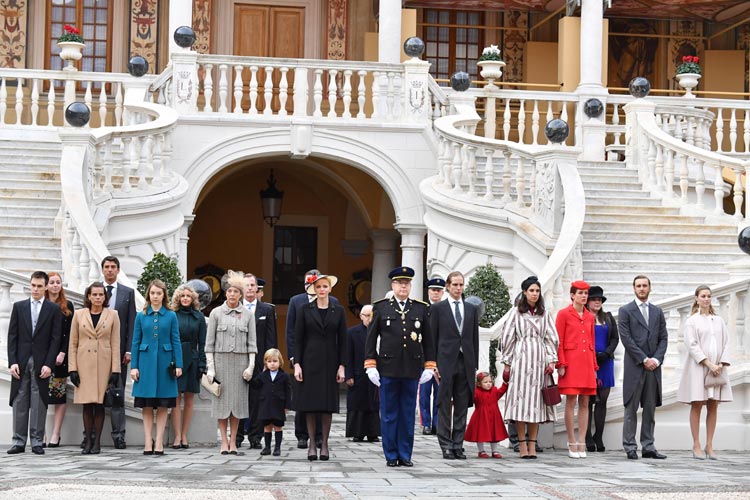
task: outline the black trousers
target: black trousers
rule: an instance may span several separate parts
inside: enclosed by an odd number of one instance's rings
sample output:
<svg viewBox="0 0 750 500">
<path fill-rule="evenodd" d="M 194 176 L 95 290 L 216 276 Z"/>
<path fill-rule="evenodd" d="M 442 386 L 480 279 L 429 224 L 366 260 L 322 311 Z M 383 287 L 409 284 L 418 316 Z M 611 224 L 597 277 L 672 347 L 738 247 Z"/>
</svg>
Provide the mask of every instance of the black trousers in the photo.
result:
<svg viewBox="0 0 750 500">
<path fill-rule="evenodd" d="M 448 386 L 444 379 L 438 390 L 438 414 L 437 437 L 442 450 L 462 450 L 466 425 L 467 413 L 470 397 L 470 386 L 466 374 L 463 354 L 459 354 L 454 373 L 451 380 L 450 391 L 444 390 Z"/>
</svg>

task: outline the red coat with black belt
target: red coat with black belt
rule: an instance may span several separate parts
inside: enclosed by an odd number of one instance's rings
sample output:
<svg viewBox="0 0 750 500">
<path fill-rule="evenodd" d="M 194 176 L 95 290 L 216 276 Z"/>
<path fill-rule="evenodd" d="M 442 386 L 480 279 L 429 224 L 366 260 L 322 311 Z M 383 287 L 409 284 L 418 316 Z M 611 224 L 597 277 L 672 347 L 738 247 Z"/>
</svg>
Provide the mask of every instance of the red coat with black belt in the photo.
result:
<svg viewBox="0 0 750 500">
<path fill-rule="evenodd" d="M 596 389 L 596 373 L 598 366 L 596 361 L 594 329 L 595 319 L 592 313 L 584 309 L 582 318 L 574 307 L 571 305 L 557 313 L 556 328 L 559 336 L 558 359 L 557 368 L 566 367 L 565 375 L 558 378 L 558 385 L 562 393 L 567 388 Z"/>
</svg>

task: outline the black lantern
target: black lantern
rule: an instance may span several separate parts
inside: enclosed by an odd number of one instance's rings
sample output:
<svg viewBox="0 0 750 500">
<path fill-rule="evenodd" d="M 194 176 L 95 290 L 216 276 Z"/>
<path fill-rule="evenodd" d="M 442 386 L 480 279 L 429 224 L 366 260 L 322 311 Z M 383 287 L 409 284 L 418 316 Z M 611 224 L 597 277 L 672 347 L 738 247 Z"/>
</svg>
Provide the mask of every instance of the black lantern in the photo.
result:
<svg viewBox="0 0 750 500">
<path fill-rule="evenodd" d="M 273 170 L 272 170 L 267 180 L 268 186 L 266 189 L 260 191 L 260 195 L 262 206 L 262 213 L 264 221 L 271 227 L 280 219 L 282 202 L 284 193 L 276 188 L 276 180 L 273 174 Z"/>
</svg>

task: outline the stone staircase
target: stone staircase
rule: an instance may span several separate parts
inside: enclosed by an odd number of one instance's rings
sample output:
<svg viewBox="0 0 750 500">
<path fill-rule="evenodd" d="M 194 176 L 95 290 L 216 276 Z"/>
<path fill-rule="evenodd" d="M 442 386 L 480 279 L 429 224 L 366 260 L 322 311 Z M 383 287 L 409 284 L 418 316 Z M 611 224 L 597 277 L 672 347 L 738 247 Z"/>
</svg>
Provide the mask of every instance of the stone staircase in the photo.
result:
<svg viewBox="0 0 750 500">
<path fill-rule="evenodd" d="M 606 309 L 615 312 L 619 306 L 633 299 L 632 280 L 638 274 L 647 274 L 652 282 L 651 300 L 656 301 L 691 292 L 700 284 L 714 284 L 730 279 L 726 265 L 743 255 L 737 245 L 737 226 L 728 220 L 726 224 L 706 223 L 704 218 L 680 215 L 678 208 L 663 207 L 660 201 L 642 190 L 635 171 L 626 169 L 623 162 L 579 162 L 579 169 L 586 195 L 586 214 L 583 229 L 583 259 L 584 279 L 593 285 L 602 286 L 608 299 Z"/>
<path fill-rule="evenodd" d="M 55 219 L 60 208 L 61 194 L 59 167 L 61 152 L 60 144 L 56 142 L 24 141 L 0 141 L 0 267 L 28 275 L 35 270 L 62 271 L 60 239 L 55 237 L 54 231 Z"/>
</svg>

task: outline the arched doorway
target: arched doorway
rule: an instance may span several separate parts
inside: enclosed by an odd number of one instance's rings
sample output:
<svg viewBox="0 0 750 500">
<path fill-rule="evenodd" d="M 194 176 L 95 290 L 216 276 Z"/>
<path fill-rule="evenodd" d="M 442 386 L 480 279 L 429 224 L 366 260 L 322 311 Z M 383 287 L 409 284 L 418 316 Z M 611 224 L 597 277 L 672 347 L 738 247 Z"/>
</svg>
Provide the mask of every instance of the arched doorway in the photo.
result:
<svg viewBox="0 0 750 500">
<path fill-rule="evenodd" d="M 284 353 L 286 348 L 285 329 L 288 298 L 303 291 L 302 276 L 306 270 L 315 267 L 326 273 L 337 275 L 340 281 L 333 292 L 348 312 L 348 325 L 357 324 L 356 305 L 370 301 L 368 286 L 375 258 L 381 268 L 387 262 L 390 249 L 392 263 L 396 260 L 399 238 L 393 227 L 396 220 L 393 205 L 381 185 L 367 173 L 333 159 L 313 158 L 294 160 L 284 155 L 240 160 L 220 170 L 206 182 L 196 200 L 187 248 L 187 277 L 194 277 L 212 266 L 215 271 L 231 269 L 252 273 L 266 280 L 264 301 L 276 304 L 279 345 Z M 267 186 L 266 181 L 272 168 L 279 188 L 284 191 L 281 219 L 272 227 L 263 222 L 259 192 Z"/>
</svg>

